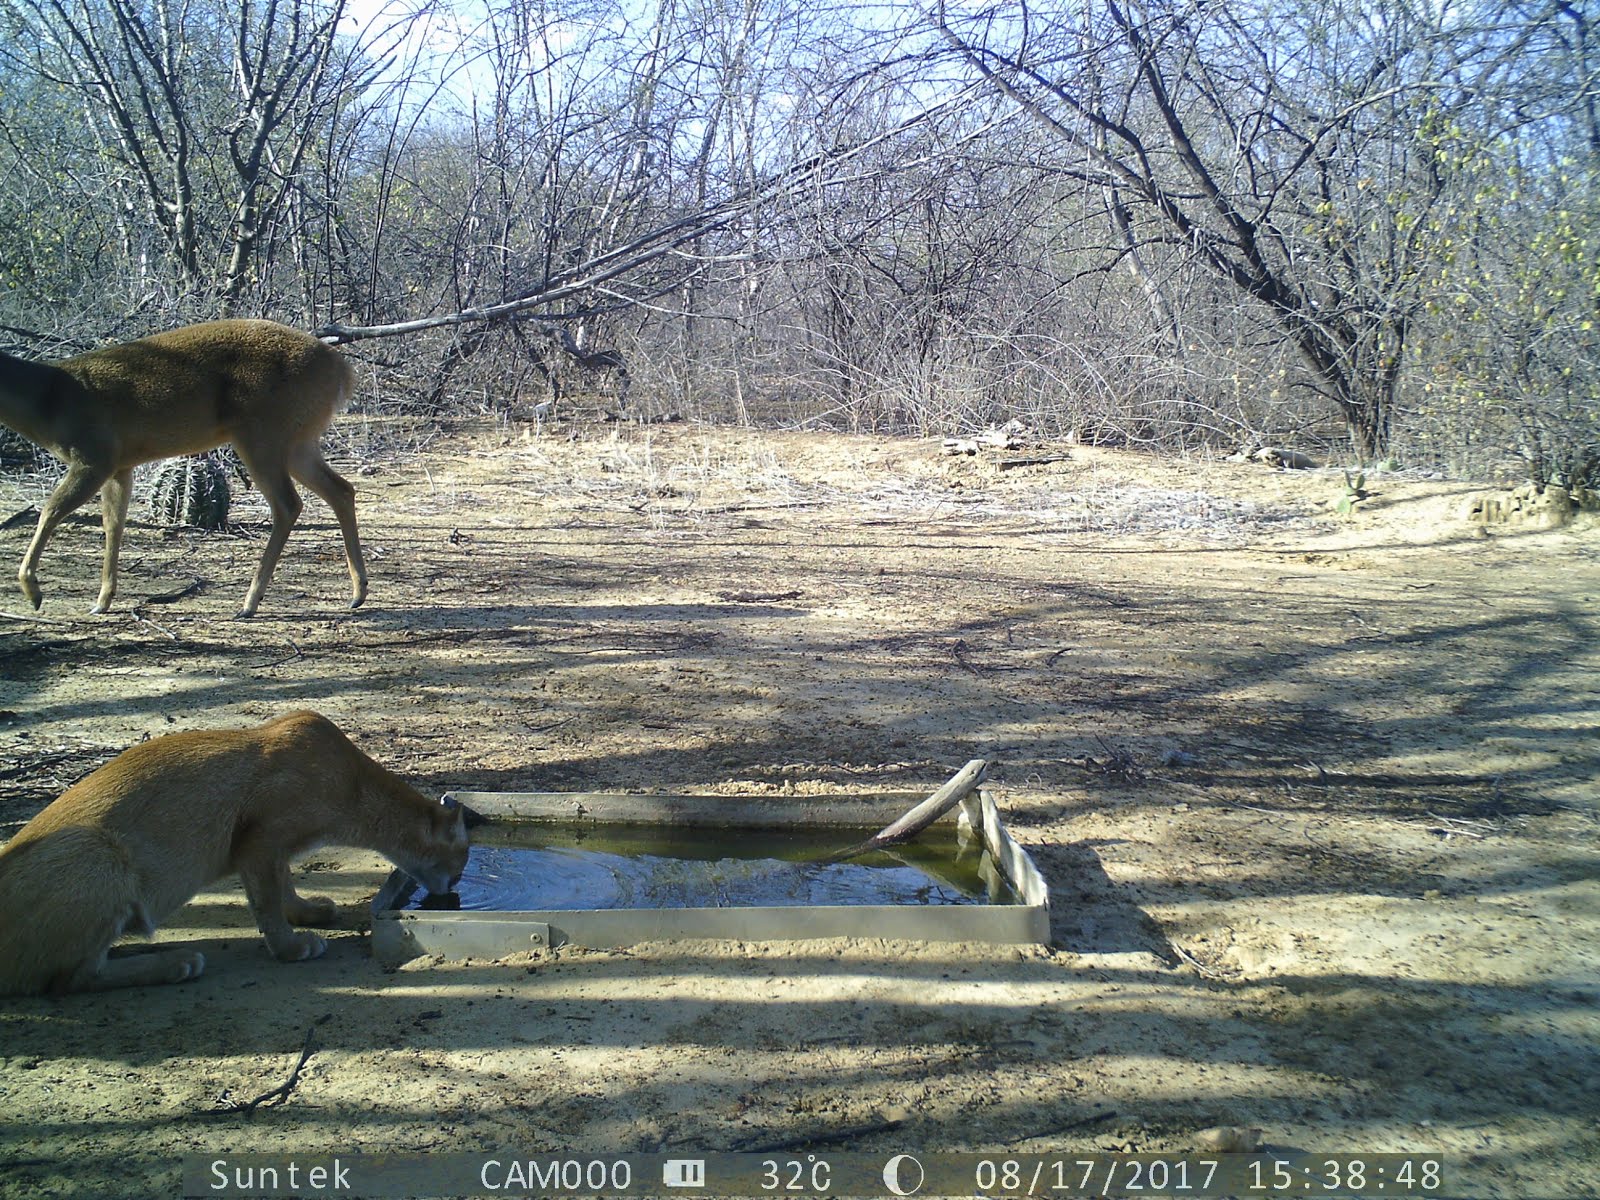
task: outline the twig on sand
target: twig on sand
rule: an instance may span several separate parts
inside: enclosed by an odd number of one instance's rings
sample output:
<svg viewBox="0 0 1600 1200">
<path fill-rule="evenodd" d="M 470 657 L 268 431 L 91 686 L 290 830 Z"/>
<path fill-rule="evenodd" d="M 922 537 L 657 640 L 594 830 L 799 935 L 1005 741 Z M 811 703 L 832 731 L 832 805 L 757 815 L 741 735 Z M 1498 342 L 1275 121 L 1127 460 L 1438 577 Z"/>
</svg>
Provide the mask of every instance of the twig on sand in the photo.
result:
<svg viewBox="0 0 1600 1200">
<path fill-rule="evenodd" d="M 77 620 L 41 616 L 35 612 L 15 613 L 0 611 L 0 619 L 15 621 L 56 625 L 72 625 L 79 624 Z"/>
<path fill-rule="evenodd" d="M 1086 1115 L 1065 1123 L 1035 1130 L 1025 1134 L 1005 1140 L 1004 1144 L 1010 1146 L 1086 1127 L 1111 1119 L 1120 1117 L 1119 1110 L 1106 1108 L 1093 1111 Z"/>
<path fill-rule="evenodd" d="M 137 626 L 146 627 L 163 635 L 175 643 L 178 639 L 177 635 L 164 626 L 142 615 L 138 610 L 134 609 L 130 614 L 132 620 Z"/>
<path fill-rule="evenodd" d="M 787 1151 L 842 1142 L 854 1141 L 858 1138 L 893 1131 L 899 1128 L 902 1122 L 898 1120 L 882 1120 L 865 1124 L 845 1127 L 830 1131 L 822 1131 L 773 1142 L 742 1146 L 737 1149 L 738 1153 L 762 1154 Z"/>
<path fill-rule="evenodd" d="M 286 644 L 291 648 L 291 653 L 269 660 L 260 663 L 250 664 L 250 669 L 259 670 L 268 669 L 307 657 L 299 646 L 291 639 L 285 638 Z"/>
<path fill-rule="evenodd" d="M 1208 966 L 1200 961 L 1180 944 L 1168 938 L 1168 943 L 1178 958 L 1204 978 L 1222 982 L 1232 982 L 1231 977 L 1226 974 Z"/>
<path fill-rule="evenodd" d="M 303 1068 L 314 1050 L 314 1028 L 329 1019 L 329 1015 L 324 1015 L 308 1027 L 299 1058 L 286 1080 L 281 1084 L 248 1101 L 242 1102 L 228 1100 L 225 1106 L 212 1111 L 215 1115 L 250 1114 L 260 1107 L 276 1106 L 285 1103 L 297 1085 Z"/>
<path fill-rule="evenodd" d="M 144 604 L 170 604 L 205 591 L 208 585 L 204 579 L 196 577 L 188 584 L 178 589 L 164 593 L 148 596 L 140 602 Z"/>
</svg>

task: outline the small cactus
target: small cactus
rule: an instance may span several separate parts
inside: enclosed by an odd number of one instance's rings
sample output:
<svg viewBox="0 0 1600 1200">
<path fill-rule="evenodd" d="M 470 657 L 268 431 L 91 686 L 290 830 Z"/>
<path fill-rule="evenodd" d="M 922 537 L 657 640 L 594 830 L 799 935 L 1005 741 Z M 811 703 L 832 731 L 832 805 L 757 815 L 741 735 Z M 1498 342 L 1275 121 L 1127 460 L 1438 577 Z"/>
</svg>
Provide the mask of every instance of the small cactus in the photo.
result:
<svg viewBox="0 0 1600 1200">
<path fill-rule="evenodd" d="M 1354 514 L 1356 505 L 1367 498 L 1369 494 L 1365 487 L 1364 471 L 1352 475 L 1350 471 L 1344 470 L 1345 493 L 1336 506 L 1337 512 L 1342 515 L 1347 516 Z"/>
<path fill-rule="evenodd" d="M 162 466 L 151 495 L 152 516 L 170 526 L 189 525 L 208 530 L 219 530 L 226 527 L 231 500 L 227 466 L 217 451 L 172 461 Z"/>
</svg>

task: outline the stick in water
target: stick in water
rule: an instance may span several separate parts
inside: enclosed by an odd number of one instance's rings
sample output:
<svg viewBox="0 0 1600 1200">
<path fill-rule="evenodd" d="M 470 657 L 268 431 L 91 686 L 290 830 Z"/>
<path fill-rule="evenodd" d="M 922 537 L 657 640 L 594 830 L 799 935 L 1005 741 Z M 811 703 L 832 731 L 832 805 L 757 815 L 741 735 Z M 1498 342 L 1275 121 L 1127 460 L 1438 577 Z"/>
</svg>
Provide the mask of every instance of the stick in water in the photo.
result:
<svg viewBox="0 0 1600 1200">
<path fill-rule="evenodd" d="M 983 780 L 987 765 L 987 760 L 976 759 L 969 762 L 943 786 L 886 827 L 861 843 L 820 860 L 824 865 L 838 862 L 912 839 L 971 793 Z"/>
</svg>

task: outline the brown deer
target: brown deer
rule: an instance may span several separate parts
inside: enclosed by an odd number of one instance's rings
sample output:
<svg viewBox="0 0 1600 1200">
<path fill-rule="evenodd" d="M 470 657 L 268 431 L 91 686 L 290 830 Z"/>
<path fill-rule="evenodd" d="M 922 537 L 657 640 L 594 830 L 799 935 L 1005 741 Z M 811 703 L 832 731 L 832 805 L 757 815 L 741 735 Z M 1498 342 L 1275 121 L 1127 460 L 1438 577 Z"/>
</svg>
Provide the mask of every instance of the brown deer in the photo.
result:
<svg viewBox="0 0 1600 1200">
<path fill-rule="evenodd" d="M 230 441 L 272 510 L 272 528 L 240 616 L 254 615 L 303 504 L 293 484 L 297 479 L 329 504 L 342 532 L 352 586 L 352 609 L 366 597 L 367 579 L 355 517 L 354 489 L 323 460 L 318 441 L 354 388 L 354 373 L 338 352 L 306 333 L 266 320 L 222 320 L 188 326 L 51 363 L 27 361 L 0 352 L 0 421 L 63 460 L 68 472 L 42 507 L 36 531 L 17 574 L 21 589 L 36 610 L 43 597 L 35 574 L 42 553 L 58 523 L 100 491 L 105 541 L 101 586 L 94 613 L 107 612 L 115 592 L 118 555 L 125 525 L 134 465 L 154 460 L 201 452 Z"/>
</svg>

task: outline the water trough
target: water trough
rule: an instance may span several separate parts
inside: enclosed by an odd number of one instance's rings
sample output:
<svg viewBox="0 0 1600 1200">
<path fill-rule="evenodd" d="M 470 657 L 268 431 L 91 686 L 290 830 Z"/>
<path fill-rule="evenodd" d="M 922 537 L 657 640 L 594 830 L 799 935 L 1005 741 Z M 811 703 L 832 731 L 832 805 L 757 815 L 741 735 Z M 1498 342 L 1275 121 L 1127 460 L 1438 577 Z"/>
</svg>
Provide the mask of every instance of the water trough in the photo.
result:
<svg viewBox="0 0 1600 1200">
<path fill-rule="evenodd" d="M 492 958 L 565 944 L 601 948 L 651 941 L 698 939 L 760 941 L 831 937 L 874 937 L 1015 944 L 1048 942 L 1049 900 L 1046 884 L 1026 851 L 1012 839 L 976 762 L 970 782 L 959 776 L 931 798 L 919 793 L 791 797 L 455 792 L 445 798 L 477 814 L 472 856 L 457 895 L 429 898 L 402 871 L 393 872 L 373 901 L 373 950 L 379 961 L 391 967 L 421 957 Z M 920 801 L 913 813 L 947 809 L 909 841 L 864 853 L 863 842 Z"/>
</svg>

